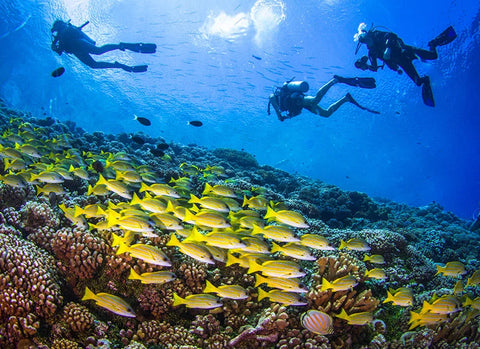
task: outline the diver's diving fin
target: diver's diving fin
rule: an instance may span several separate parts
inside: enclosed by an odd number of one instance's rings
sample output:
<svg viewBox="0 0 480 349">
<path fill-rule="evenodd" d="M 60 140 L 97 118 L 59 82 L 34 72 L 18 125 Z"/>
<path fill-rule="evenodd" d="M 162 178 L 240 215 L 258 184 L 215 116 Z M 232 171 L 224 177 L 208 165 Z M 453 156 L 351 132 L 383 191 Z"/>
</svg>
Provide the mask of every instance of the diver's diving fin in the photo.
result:
<svg viewBox="0 0 480 349">
<path fill-rule="evenodd" d="M 434 47 L 446 45 L 452 42 L 457 36 L 457 35 L 453 27 L 451 26 L 450 26 L 435 38 L 428 43 L 429 47 Z"/>
<path fill-rule="evenodd" d="M 121 41 L 120 46 L 120 50 L 123 50 L 122 51 L 126 49 L 134 52 L 143 53 L 147 53 L 147 54 L 156 52 L 157 45 L 152 43 L 122 43 Z"/>
<path fill-rule="evenodd" d="M 351 103 L 355 105 L 359 108 L 363 110 L 367 111 L 374 114 L 380 114 L 380 112 L 378 111 L 373 110 L 363 106 L 356 101 L 351 95 L 350 93 L 347 93 L 346 96 Z"/>
<path fill-rule="evenodd" d="M 370 77 L 364 77 L 366 78 L 360 77 L 348 78 L 342 77 L 338 75 L 334 75 L 334 78 L 340 82 L 340 83 L 344 83 L 350 86 L 359 87 L 363 88 L 370 89 L 376 88 L 376 82 L 374 78 Z"/>
<path fill-rule="evenodd" d="M 422 97 L 425 105 L 432 107 L 435 107 L 435 103 L 429 77 L 427 75 L 422 86 Z"/>
<path fill-rule="evenodd" d="M 131 66 L 131 72 L 137 73 L 142 72 L 146 72 L 148 67 L 148 65 L 139 65 L 135 66 Z"/>
</svg>

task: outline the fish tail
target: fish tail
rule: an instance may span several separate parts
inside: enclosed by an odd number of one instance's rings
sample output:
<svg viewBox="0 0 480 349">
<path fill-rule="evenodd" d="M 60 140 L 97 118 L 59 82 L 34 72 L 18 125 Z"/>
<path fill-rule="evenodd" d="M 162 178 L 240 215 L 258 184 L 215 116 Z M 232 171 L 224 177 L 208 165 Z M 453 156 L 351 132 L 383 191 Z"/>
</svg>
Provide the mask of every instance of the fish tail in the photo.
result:
<svg viewBox="0 0 480 349">
<path fill-rule="evenodd" d="M 170 213 L 171 213 L 175 212 L 174 205 L 173 207 L 172 201 L 168 200 L 167 206 L 166 207 L 165 212 Z"/>
<path fill-rule="evenodd" d="M 371 257 L 367 255 L 365 255 L 363 261 L 370 261 L 371 259 Z"/>
<path fill-rule="evenodd" d="M 443 272 L 444 272 L 444 270 L 445 268 L 439 265 L 435 266 L 437 267 L 437 273 L 433 276 L 435 276 Z"/>
<path fill-rule="evenodd" d="M 131 202 L 129 203 L 132 205 L 138 205 L 136 204 L 140 205 L 141 203 L 141 201 L 137 194 L 134 191 Z"/>
<path fill-rule="evenodd" d="M 125 243 L 121 242 L 120 242 L 118 246 L 119 246 L 116 252 L 117 255 L 127 252 L 128 252 L 128 247 Z"/>
<path fill-rule="evenodd" d="M 205 236 L 201 234 L 198 230 L 196 226 L 194 226 L 191 231 L 191 232 L 188 237 L 184 240 L 191 241 L 198 241 L 196 242 L 206 241 L 206 240 Z"/>
<path fill-rule="evenodd" d="M 421 315 L 420 313 L 416 313 L 412 311 L 410 311 L 410 318 L 409 323 L 412 323 L 416 321 L 420 321 L 421 319 Z"/>
<path fill-rule="evenodd" d="M 74 208 L 74 217 L 78 217 L 78 216 L 82 215 L 83 211 L 82 208 L 81 208 L 77 205 L 75 205 Z"/>
<path fill-rule="evenodd" d="M 471 299 L 467 296 L 465 302 L 463 304 L 464 307 L 469 306 L 473 304 L 473 300 Z"/>
<path fill-rule="evenodd" d="M 277 244 L 276 243 L 272 241 L 272 247 L 270 252 L 273 253 L 278 252 L 282 252 L 282 247 Z"/>
<path fill-rule="evenodd" d="M 349 316 L 346 312 L 345 309 L 341 308 L 343 309 L 341 310 L 340 314 L 335 314 L 335 316 L 341 319 L 347 320 L 347 321 L 349 320 Z"/>
<path fill-rule="evenodd" d="M 178 246 L 176 247 L 180 246 L 181 243 L 180 242 L 176 236 L 176 235 L 172 233 L 170 239 L 166 244 L 168 246 Z"/>
<path fill-rule="evenodd" d="M 228 266 L 239 263 L 237 258 L 230 252 L 229 253 L 228 251 L 227 256 L 226 266 Z"/>
<path fill-rule="evenodd" d="M 276 212 L 270 207 L 267 207 L 267 211 L 264 217 L 264 219 L 273 218 L 277 217 L 276 216 Z"/>
<path fill-rule="evenodd" d="M 242 207 L 243 207 L 249 204 L 249 200 L 247 199 L 246 195 L 244 195 L 243 204 L 242 202 Z"/>
<path fill-rule="evenodd" d="M 106 185 L 108 184 L 107 180 L 100 174 L 99 173 L 99 178 L 96 184 L 97 185 L 102 185 L 100 184 Z M 107 162 L 108 164 L 108 161 Z"/>
<path fill-rule="evenodd" d="M 132 267 L 130 270 L 130 274 L 128 278 L 128 279 L 135 280 L 142 280 L 141 276 L 137 273 L 135 271 Z"/>
<path fill-rule="evenodd" d="M 347 247 L 347 243 L 343 240 L 342 239 L 340 243 L 339 250 L 340 250 Z"/>
<path fill-rule="evenodd" d="M 87 287 L 85 289 L 85 293 L 81 300 L 94 300 L 96 299 L 96 295 Z"/>
<path fill-rule="evenodd" d="M 267 279 L 259 274 L 257 274 L 259 273 L 255 274 L 256 281 L 255 282 L 255 287 L 257 287 L 262 284 L 265 283 L 266 283 Z"/>
<path fill-rule="evenodd" d="M 203 293 L 215 293 L 217 292 L 217 288 L 207 280 L 206 281 L 206 285 L 203 291 Z"/>
<path fill-rule="evenodd" d="M 252 235 L 256 235 L 261 234 L 263 233 L 263 229 L 257 225 L 255 224 L 253 224 L 253 228 L 251 234 Z"/>
<path fill-rule="evenodd" d="M 186 210 L 185 213 L 184 221 L 193 221 L 195 218 L 195 216 L 188 210 Z"/>
<path fill-rule="evenodd" d="M 68 171 L 69 172 L 74 172 L 75 169 L 74 168 L 72 164 L 71 163 Z"/>
<path fill-rule="evenodd" d="M 265 298 L 268 298 L 269 296 L 268 292 L 267 292 L 260 288 L 256 288 L 258 289 L 258 301 L 259 301 Z"/>
<path fill-rule="evenodd" d="M 251 259 L 249 262 L 249 268 L 247 272 L 249 274 L 259 271 L 261 271 L 261 265 L 257 263 L 256 262 L 254 259 Z"/>
<path fill-rule="evenodd" d="M 204 195 L 208 193 L 212 190 L 212 187 L 207 183 L 205 183 L 205 187 L 203 193 L 202 191 L 202 195 Z"/>
<path fill-rule="evenodd" d="M 87 196 L 91 195 L 93 193 L 93 189 L 92 185 L 89 184 L 88 187 L 87 192 Z"/>
<path fill-rule="evenodd" d="M 174 299 L 173 306 L 177 306 L 180 305 L 185 304 L 185 300 L 179 296 L 178 295 L 178 294 L 174 292 L 173 295 Z"/>
<path fill-rule="evenodd" d="M 138 118 L 138 116 L 134 114 L 132 115 L 134 115 L 134 119 L 132 120 L 137 120 Z"/>
<path fill-rule="evenodd" d="M 112 236 L 113 240 L 111 244 L 112 248 L 114 246 L 119 246 L 122 242 L 122 241 L 121 237 L 114 233 L 112 233 Z"/>
<path fill-rule="evenodd" d="M 327 280 L 324 278 L 322 278 L 321 291 L 327 291 L 329 289 L 333 288 L 331 283 Z"/>
<path fill-rule="evenodd" d="M 189 199 L 188 203 L 199 203 L 201 202 L 200 199 L 193 194 L 190 194 L 190 201 Z"/>
<path fill-rule="evenodd" d="M 38 185 L 36 187 L 37 191 L 37 194 L 36 195 L 38 196 L 43 193 L 47 191 L 45 190 L 41 187 Z"/>
<path fill-rule="evenodd" d="M 149 190 L 149 187 L 143 182 L 142 181 L 141 186 L 139 190 L 139 192 L 143 192 Z"/>
<path fill-rule="evenodd" d="M 388 291 L 387 292 L 387 297 L 383 302 L 383 303 L 392 302 L 394 301 L 393 295 Z"/>
<path fill-rule="evenodd" d="M 421 313 L 426 313 L 428 312 L 433 308 L 431 304 L 426 301 L 424 301 L 423 304 L 422 308 Z"/>
</svg>

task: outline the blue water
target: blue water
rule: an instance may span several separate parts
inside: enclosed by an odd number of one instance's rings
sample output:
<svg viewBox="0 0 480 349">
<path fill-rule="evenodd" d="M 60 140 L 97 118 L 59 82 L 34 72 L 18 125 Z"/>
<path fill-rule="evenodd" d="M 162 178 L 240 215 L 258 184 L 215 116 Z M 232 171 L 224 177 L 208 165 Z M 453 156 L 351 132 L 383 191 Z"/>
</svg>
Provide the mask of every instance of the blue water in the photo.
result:
<svg viewBox="0 0 480 349">
<path fill-rule="evenodd" d="M 229 147 L 254 153 L 259 162 L 335 184 L 343 188 L 419 206 L 435 201 L 462 217 L 470 218 L 480 202 L 480 104 L 478 79 L 480 75 L 480 2 L 472 0 L 384 1 L 321 0 L 195 1 L 152 0 L 138 1 L 89 0 L 40 1 L 0 0 L 0 46 L 0 96 L 13 106 L 39 116 L 45 112 L 61 120 L 72 120 L 87 131 L 128 132 L 142 131 L 149 135 L 187 144 L 196 143 L 210 148 Z M 450 24 L 455 27 L 459 37 L 452 44 L 439 48 L 439 60 L 427 63 L 416 62 L 419 73 L 430 75 L 437 105 L 432 109 L 423 105 L 420 90 L 404 75 L 400 76 L 389 70 L 368 74 L 353 68 L 354 60 L 367 52 L 364 47 L 356 57 L 353 36 L 360 21 L 385 26 L 397 33 L 409 44 L 422 47 Z M 346 104 L 329 119 L 318 117 L 306 111 L 296 118 L 282 122 L 266 114 L 268 96 L 274 87 L 293 77 L 309 81 L 311 95 L 334 75 L 375 76 L 378 86 L 377 90 L 364 90 L 338 84 L 331 89 L 322 102 L 323 107 L 349 92 L 362 104 L 381 111 L 382 115 L 373 115 Z M 123 42 L 155 42 L 158 46 L 157 54 L 151 55 L 117 51 L 97 57 L 107 61 L 117 60 L 129 64 L 150 64 L 148 73 L 133 74 L 118 70 L 93 70 L 82 65 L 75 57 L 59 56 L 50 50 L 50 26 L 57 17 L 77 25 L 90 21 L 84 31 L 100 44 Z M 152 127 L 146 128 L 132 120 L 134 114 L 152 119 Z M 60 65 L 66 67 L 66 74 L 54 80 L 49 74 Z M 205 125 L 197 129 L 186 124 L 190 120 L 201 120 Z"/>
</svg>

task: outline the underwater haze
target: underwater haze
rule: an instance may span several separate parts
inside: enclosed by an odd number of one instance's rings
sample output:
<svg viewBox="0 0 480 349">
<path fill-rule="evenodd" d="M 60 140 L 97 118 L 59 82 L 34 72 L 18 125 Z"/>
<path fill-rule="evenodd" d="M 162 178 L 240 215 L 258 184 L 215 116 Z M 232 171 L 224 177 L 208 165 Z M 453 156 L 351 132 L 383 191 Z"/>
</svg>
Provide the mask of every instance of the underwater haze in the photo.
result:
<svg viewBox="0 0 480 349">
<path fill-rule="evenodd" d="M 259 163 L 318 179 L 341 187 L 421 207 L 433 201 L 462 217 L 469 219 L 479 206 L 480 194 L 480 100 L 478 96 L 480 69 L 480 2 L 473 0 L 382 1 L 296 0 L 113 1 L 63 0 L 0 0 L 1 19 L 0 24 L 0 97 L 16 108 L 26 110 L 39 117 L 45 113 L 62 121 L 71 120 L 84 130 L 120 133 L 144 132 L 149 135 L 184 144 L 196 144 L 210 148 L 224 147 L 247 151 L 255 155 Z M 408 77 L 386 69 L 373 73 L 356 70 L 354 61 L 367 52 L 364 46 L 356 57 L 353 37 L 360 22 L 386 27 L 396 33 L 408 44 L 425 48 L 428 42 L 452 24 L 459 36 L 453 43 L 439 48 L 439 60 L 415 63 L 421 75 L 430 75 L 436 103 L 436 108 L 424 106 L 419 89 Z M 362 105 L 381 111 L 380 115 L 369 114 L 347 103 L 328 119 L 304 111 L 299 117 L 280 122 L 274 114 L 267 115 L 268 97 L 275 87 L 292 78 L 309 82 L 311 95 L 335 74 L 346 76 L 374 76 L 377 82 L 377 89 L 367 90 L 339 84 L 332 88 L 321 103 L 324 107 L 349 91 Z M 92 70 L 71 55 L 59 56 L 51 50 L 51 25 L 56 19 L 69 20 L 77 26 L 89 21 L 84 31 L 99 44 L 124 42 L 153 42 L 159 46 L 153 55 L 114 51 L 98 57 L 106 61 L 119 61 L 130 65 L 149 64 L 147 73 L 134 74 L 119 70 Z M 133 120 L 134 114 L 152 120 L 152 127 L 146 128 Z M 67 70 L 61 77 L 52 78 L 51 72 L 61 65 Z M 203 127 L 193 127 L 186 123 L 193 120 L 203 121 Z"/>
</svg>

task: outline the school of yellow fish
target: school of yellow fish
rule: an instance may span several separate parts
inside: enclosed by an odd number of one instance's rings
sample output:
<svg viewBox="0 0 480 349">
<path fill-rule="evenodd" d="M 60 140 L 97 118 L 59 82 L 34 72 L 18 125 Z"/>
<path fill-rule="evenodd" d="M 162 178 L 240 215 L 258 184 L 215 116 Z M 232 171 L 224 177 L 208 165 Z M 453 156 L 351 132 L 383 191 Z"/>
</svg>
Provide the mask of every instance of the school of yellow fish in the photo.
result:
<svg viewBox="0 0 480 349">
<path fill-rule="evenodd" d="M 11 127 L 3 133 L 0 145 L 0 155 L 4 161 L 4 174 L 0 178 L 4 184 L 18 188 L 36 186 L 37 195 L 65 194 L 62 183 L 76 178 L 96 184 L 88 186 L 87 195 L 103 196 L 114 195 L 124 200 L 118 204 L 92 204 L 84 207 L 59 205 L 65 216 L 74 225 L 99 231 L 112 230 L 111 246 L 116 247 L 116 254 L 126 253 L 147 263 L 167 268 L 171 267 L 171 262 L 159 246 L 143 243 L 134 243 L 138 236 L 149 238 L 168 232 L 171 236 L 166 246 L 174 246 L 182 253 L 200 262 L 209 264 L 224 263 L 228 266 L 238 264 L 250 274 L 254 272 L 259 301 L 267 297 L 272 302 L 288 305 L 304 306 L 308 302 L 300 295 L 308 291 L 300 280 L 305 274 L 297 261 L 316 261 L 311 249 L 328 251 L 334 249 L 324 236 L 302 233 L 301 229 L 310 227 L 305 218 L 297 212 L 288 210 L 284 204 L 269 201 L 262 194 L 262 188 L 252 188 L 252 192 L 259 191 L 259 195 L 241 198 L 222 178 L 227 177 L 222 166 L 207 166 L 204 170 L 186 162 L 179 166 L 185 176 L 171 179 L 169 183 L 163 183 L 151 167 L 137 164 L 125 153 L 100 153 L 82 152 L 71 147 L 65 135 L 49 139 L 47 129 L 16 120 L 11 120 L 11 125 L 18 124 L 17 128 Z M 460 280 L 451 294 L 425 301 L 419 312 L 411 312 L 411 328 L 433 324 L 446 320 L 448 315 L 461 310 L 463 284 Z M 185 305 L 190 308 L 209 309 L 222 306 L 222 299 L 247 299 L 248 291 L 239 285 L 214 285 L 207 280 L 203 293 L 190 295 L 183 299 L 175 293 L 173 306 Z M 86 287 L 83 300 L 94 300 L 96 304 L 118 315 L 135 318 L 134 310 L 121 298 L 107 293 L 94 293 Z M 303 326 L 314 333 L 327 334 L 332 333 L 332 320 L 329 315 L 312 309 L 302 315 Z M 131 269 L 129 279 L 146 284 L 163 284 L 174 280 L 178 277 L 169 270 L 140 274 Z M 384 302 L 403 307 L 414 306 L 414 297 L 411 289 L 403 287 L 396 290 L 390 289 Z M 321 291 L 344 291 L 354 288 L 358 283 L 354 276 L 348 275 L 331 281 L 322 279 Z M 352 325 L 364 325 L 373 321 L 373 314 L 369 312 L 347 314 L 343 308 L 336 316 Z M 438 273 L 448 277 L 460 277 L 466 273 L 462 262 L 451 262 L 438 267 Z M 371 249 L 366 242 L 358 237 L 340 243 L 339 249 L 367 252 Z M 191 177 L 202 175 L 205 183 L 200 197 L 191 192 Z M 378 267 L 367 270 L 365 277 L 380 280 L 388 279 L 385 271 Z M 381 266 L 385 261 L 382 255 L 364 255 L 364 262 Z M 463 298 L 463 306 L 479 311 L 480 299 Z M 476 270 L 464 287 L 477 287 L 480 282 L 480 271 Z M 96 174 L 92 164 L 98 161 L 105 164 L 103 174 Z M 292 259 L 274 259 L 277 253 Z M 260 285 L 265 285 L 272 290 L 265 291 Z"/>
</svg>

